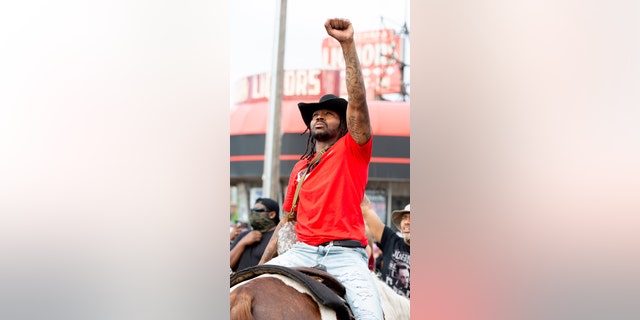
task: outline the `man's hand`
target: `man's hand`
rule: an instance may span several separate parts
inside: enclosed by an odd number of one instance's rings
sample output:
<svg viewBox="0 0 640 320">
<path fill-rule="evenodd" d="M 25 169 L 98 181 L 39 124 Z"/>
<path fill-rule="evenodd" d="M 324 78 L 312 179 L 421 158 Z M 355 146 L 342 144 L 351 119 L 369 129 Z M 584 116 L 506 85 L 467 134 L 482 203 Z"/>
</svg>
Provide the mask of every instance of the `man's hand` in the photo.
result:
<svg viewBox="0 0 640 320">
<path fill-rule="evenodd" d="M 348 19 L 335 18 L 329 19 L 325 22 L 325 28 L 328 34 L 335 39 L 340 42 L 349 41 L 353 40 L 354 31 L 351 23 Z"/>
<path fill-rule="evenodd" d="M 262 237 L 262 233 L 260 231 L 254 230 L 245 235 L 240 241 L 239 244 L 241 244 L 247 246 L 260 241 Z"/>
<path fill-rule="evenodd" d="M 348 102 L 346 116 L 348 132 L 358 145 L 362 146 L 370 140 L 372 133 L 371 126 L 366 98 L 366 91 L 361 68 L 355 44 L 354 35 L 354 30 L 351 22 L 347 19 L 338 18 L 328 19 L 325 23 L 325 28 L 328 34 L 339 42 L 342 50 L 345 63 L 345 79 L 348 96 Z"/>
</svg>

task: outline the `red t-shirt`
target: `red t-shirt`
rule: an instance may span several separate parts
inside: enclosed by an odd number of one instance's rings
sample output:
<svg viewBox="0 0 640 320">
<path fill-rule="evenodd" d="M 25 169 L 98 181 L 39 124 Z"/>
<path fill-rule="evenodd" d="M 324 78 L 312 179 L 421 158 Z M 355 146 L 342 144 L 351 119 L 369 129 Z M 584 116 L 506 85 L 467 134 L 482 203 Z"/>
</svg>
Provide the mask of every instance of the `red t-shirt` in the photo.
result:
<svg viewBox="0 0 640 320">
<path fill-rule="evenodd" d="M 302 185 L 298 198 L 296 231 L 299 241 L 315 246 L 333 240 L 359 240 L 364 247 L 368 242 L 364 231 L 364 221 L 360 205 L 363 198 L 368 178 L 368 168 L 371 157 L 373 138 L 360 147 L 348 132 L 325 152 L 318 164 L 311 171 Z M 303 159 L 297 162 L 292 169 L 283 208 L 286 212 L 291 210 L 293 198 L 301 172 L 306 168 L 310 160 Z"/>
</svg>

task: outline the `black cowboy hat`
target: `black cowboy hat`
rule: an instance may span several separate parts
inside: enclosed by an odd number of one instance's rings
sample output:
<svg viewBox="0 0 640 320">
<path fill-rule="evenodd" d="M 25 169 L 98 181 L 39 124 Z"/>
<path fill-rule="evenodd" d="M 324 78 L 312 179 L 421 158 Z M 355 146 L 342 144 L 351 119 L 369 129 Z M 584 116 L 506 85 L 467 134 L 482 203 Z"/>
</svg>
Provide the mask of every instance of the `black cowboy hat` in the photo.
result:
<svg viewBox="0 0 640 320">
<path fill-rule="evenodd" d="M 320 98 L 319 102 L 315 103 L 307 103 L 299 102 L 298 105 L 301 115 L 307 127 L 310 127 L 310 123 L 313 117 L 313 113 L 318 110 L 322 109 L 326 109 L 331 110 L 338 112 L 342 119 L 346 117 L 346 111 L 348 102 L 344 99 L 336 96 L 332 94 L 326 94 Z"/>
</svg>

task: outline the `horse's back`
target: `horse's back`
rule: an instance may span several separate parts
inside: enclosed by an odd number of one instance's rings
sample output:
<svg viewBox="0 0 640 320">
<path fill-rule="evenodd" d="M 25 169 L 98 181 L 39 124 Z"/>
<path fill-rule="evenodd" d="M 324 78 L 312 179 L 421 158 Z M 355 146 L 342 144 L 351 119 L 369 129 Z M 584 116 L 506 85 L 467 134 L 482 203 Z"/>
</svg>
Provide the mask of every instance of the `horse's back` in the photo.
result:
<svg viewBox="0 0 640 320">
<path fill-rule="evenodd" d="M 395 292 L 383 281 L 375 276 L 376 283 L 386 320 L 406 320 L 410 319 L 410 300 L 407 298 L 400 295 Z"/>
<path fill-rule="evenodd" d="M 230 297 L 231 311 L 230 320 L 276 320 L 297 318 L 306 320 L 327 319 L 336 319 L 335 312 L 319 304 L 312 296 L 305 287 L 292 280 L 280 275 L 263 275 L 238 284 L 231 288 Z"/>
</svg>

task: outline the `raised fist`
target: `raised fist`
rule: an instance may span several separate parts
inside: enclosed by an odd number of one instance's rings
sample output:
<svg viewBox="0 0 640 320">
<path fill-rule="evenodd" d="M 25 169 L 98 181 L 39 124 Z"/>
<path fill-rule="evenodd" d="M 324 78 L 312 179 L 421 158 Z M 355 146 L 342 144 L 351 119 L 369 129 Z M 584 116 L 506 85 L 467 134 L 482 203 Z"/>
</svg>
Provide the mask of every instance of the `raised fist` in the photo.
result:
<svg viewBox="0 0 640 320">
<path fill-rule="evenodd" d="M 325 28 L 328 34 L 332 37 L 341 42 L 348 40 L 353 40 L 353 36 L 354 32 L 351 22 L 347 19 L 337 18 L 329 19 L 325 22 Z"/>
</svg>

